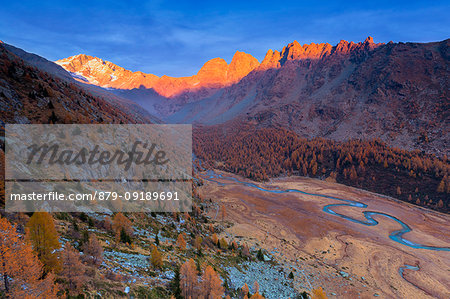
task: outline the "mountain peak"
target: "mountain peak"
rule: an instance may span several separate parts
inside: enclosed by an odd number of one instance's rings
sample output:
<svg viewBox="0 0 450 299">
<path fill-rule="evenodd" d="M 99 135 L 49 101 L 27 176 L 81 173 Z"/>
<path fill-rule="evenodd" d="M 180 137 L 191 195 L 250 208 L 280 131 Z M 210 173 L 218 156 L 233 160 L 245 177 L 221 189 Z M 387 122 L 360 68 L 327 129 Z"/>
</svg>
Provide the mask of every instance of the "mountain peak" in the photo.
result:
<svg viewBox="0 0 450 299">
<path fill-rule="evenodd" d="M 74 78 L 81 81 L 107 88 L 123 89 L 146 88 L 152 88 L 159 94 L 166 97 L 173 97 L 184 92 L 195 90 L 202 88 L 221 88 L 237 82 L 257 67 L 260 66 L 258 60 L 249 54 L 240 51 L 236 51 L 230 64 L 221 58 L 214 58 L 206 62 L 200 69 L 197 74 L 189 77 L 183 77 L 177 78 L 164 75 L 160 79 L 157 75 L 143 73 L 139 71 L 133 72 L 125 69 L 111 62 L 95 57 L 84 54 L 80 54 L 56 61 L 61 66 L 68 71 L 72 73 Z"/>
<path fill-rule="evenodd" d="M 301 45 L 296 40 L 283 48 L 280 59 L 281 64 L 289 60 L 314 59 L 319 59 L 326 55 L 330 53 L 332 47 L 327 43 L 323 43 L 317 44 L 313 43 Z"/>
<path fill-rule="evenodd" d="M 296 40 L 286 45 L 281 52 L 269 50 L 261 63 L 250 54 L 240 51 L 235 52 L 229 65 L 223 58 L 214 58 L 206 62 L 194 76 L 177 78 L 168 76 L 159 77 L 154 75 L 141 72 L 132 72 L 110 62 L 96 57 L 80 54 L 56 61 L 61 66 L 74 74 L 77 78 L 102 87 L 119 89 L 152 88 L 158 93 L 166 97 L 173 97 L 179 94 L 203 88 L 219 88 L 235 84 L 255 69 L 262 71 L 272 68 L 278 68 L 288 61 L 303 60 L 308 59 L 317 60 L 330 55 L 347 55 L 356 50 L 370 50 L 380 45 L 373 42 L 373 38 L 369 36 L 364 42 L 355 43 L 342 40 L 334 47 L 327 43 L 319 43 L 301 44 Z"/>
<path fill-rule="evenodd" d="M 256 60 L 257 62 L 257 59 L 255 58 L 250 54 L 240 51 L 237 50 L 233 56 L 232 60 L 230 64 L 233 63 L 237 63 L 248 60 Z M 259 62 L 258 63 L 259 65 Z"/>
<path fill-rule="evenodd" d="M 273 51 L 272 49 L 269 49 L 266 54 L 265 57 L 261 63 L 261 64 L 258 69 L 262 71 L 266 70 L 270 68 L 276 68 L 280 66 L 280 52 L 277 50 Z"/>
<path fill-rule="evenodd" d="M 227 73 L 227 81 L 230 83 L 234 83 L 238 81 L 244 77 L 248 74 L 253 70 L 259 66 L 259 62 L 256 58 L 249 54 L 244 52 L 236 51 L 228 68 Z"/>
<path fill-rule="evenodd" d="M 373 44 L 374 42 L 373 37 L 369 36 L 368 36 L 364 42 L 365 43 Z"/>
<path fill-rule="evenodd" d="M 316 60 L 331 55 L 347 55 L 356 50 L 371 50 L 382 44 L 375 44 L 372 37 L 369 36 L 364 42 L 355 43 L 342 40 L 334 47 L 328 43 L 313 43 L 301 45 L 298 41 L 295 40 L 284 47 L 281 52 L 270 50 L 267 52 L 258 70 L 265 70 L 271 68 L 277 68 L 279 67 L 288 61 L 293 60 L 300 60 L 311 59 Z"/>
<path fill-rule="evenodd" d="M 226 80 L 226 74 L 228 66 L 227 62 L 221 58 L 213 58 L 205 63 L 200 69 L 197 74 L 198 80 L 210 83 L 223 82 Z"/>
</svg>

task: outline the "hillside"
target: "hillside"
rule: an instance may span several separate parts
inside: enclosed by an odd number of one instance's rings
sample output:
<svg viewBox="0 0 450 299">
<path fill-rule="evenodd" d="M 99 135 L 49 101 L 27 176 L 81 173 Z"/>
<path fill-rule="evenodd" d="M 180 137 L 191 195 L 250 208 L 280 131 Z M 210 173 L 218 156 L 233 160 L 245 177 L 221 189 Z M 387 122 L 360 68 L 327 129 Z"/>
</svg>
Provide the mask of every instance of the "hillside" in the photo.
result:
<svg viewBox="0 0 450 299">
<path fill-rule="evenodd" d="M 3 138 L 5 123 L 22 124 L 44 124 L 51 123 L 66 124 L 77 123 L 81 124 L 104 123 L 150 123 L 152 119 L 147 117 L 148 113 L 136 113 L 133 107 L 137 104 L 126 105 L 122 102 L 90 92 L 70 79 L 70 77 L 62 78 L 46 72 L 50 63 L 42 58 L 38 59 L 36 55 L 28 54 L 22 50 L 21 54 L 25 55 L 34 62 L 38 62 L 43 69 L 38 68 L 9 51 L 10 47 L 4 44 L 0 44 L 0 131 Z M 1 167 L 0 176 L 0 203 L 4 203 L 4 167 Z M 2 137 L 0 155 L 0 166 L 4 166 L 4 142 Z M 65 72 L 62 68 L 60 74 Z"/>
<path fill-rule="evenodd" d="M 2 44 L 0 44 L 0 108 L 2 112 L 1 124 L 8 123 L 133 123 L 146 122 L 150 120 L 144 116 L 137 114 L 132 115 L 128 107 L 118 102 L 113 102 L 92 94 L 74 82 L 62 79 L 32 65 L 11 52 Z"/>
<path fill-rule="evenodd" d="M 362 139 L 379 138 L 390 145 L 410 150 L 417 149 L 440 155 L 448 154 L 450 97 L 448 80 L 449 74 L 449 40 L 437 43 L 420 44 L 414 43 L 390 43 L 385 45 L 373 43 L 370 38 L 363 43 L 354 44 L 343 41 L 333 47 L 325 45 L 318 46 L 317 54 L 309 58 L 304 58 L 304 48 L 297 43 L 290 44 L 279 53 L 270 51 L 259 69 L 251 73 L 238 83 L 198 102 L 180 106 L 179 110 L 167 118 L 169 122 L 190 122 L 208 124 L 224 123 L 236 119 L 255 123 L 262 127 L 286 128 L 306 138 L 320 137 L 339 141 L 357 138 Z"/>
<path fill-rule="evenodd" d="M 227 269 L 238 269 L 241 263 L 265 263 L 258 260 L 262 253 L 255 247 L 249 248 L 244 241 L 224 234 L 225 220 L 215 221 L 205 214 L 202 210 L 219 209 L 218 204 L 207 201 L 197 194 L 202 180 L 197 177 L 193 190 L 194 207 L 191 213 L 113 213 L 109 211 L 102 213 L 5 213 L 4 208 L 0 210 L 1 253 L 4 258 L 2 273 L 7 282 L 2 284 L 0 295 L 15 298 L 70 298 L 78 296 L 86 297 L 125 298 L 132 296 L 138 298 L 180 298 L 182 292 L 194 297 L 209 296 L 210 287 L 204 283 L 206 277 L 210 277 L 215 294 L 221 295 L 225 293 L 234 297 L 240 296 L 241 290 L 221 285 L 230 279 Z M 131 112 L 129 107 L 104 96 L 109 95 L 94 89 L 87 88 L 69 79 L 65 80 L 52 72 L 47 61 L 25 52 L 20 56 L 39 64 L 39 68 L 10 51 L 0 43 L 0 89 L 1 133 L 5 123 L 33 124 L 38 123 L 95 123 L 148 123 L 152 120 Z M 273 269 L 269 277 L 280 281 L 265 287 L 273 293 L 280 291 L 294 295 L 299 292 L 287 278 L 287 273 L 281 273 L 282 266 L 272 262 L 265 266 Z M 187 268 L 191 271 L 190 278 L 195 284 L 195 290 L 186 291 L 180 279 L 180 272 Z M 3 137 L 0 142 L 0 170 L 5 168 L 4 141 Z M 0 203 L 4 203 L 4 171 L 0 171 Z M 36 237 L 45 240 L 44 245 L 38 245 Z M 251 293 L 258 293 L 254 288 Z"/>
<path fill-rule="evenodd" d="M 255 123 L 263 127 L 286 128 L 306 138 L 321 137 L 339 141 L 356 138 L 367 139 L 379 138 L 390 145 L 410 150 L 419 149 L 442 156 L 448 153 L 449 128 L 448 123 L 450 107 L 448 78 L 449 74 L 449 40 L 431 43 L 375 43 L 371 37 L 360 43 L 342 41 L 334 46 L 327 43 L 300 45 L 296 40 L 279 51 L 269 50 L 260 64 L 248 54 L 237 52 L 229 65 L 222 59 L 217 58 L 207 62 L 195 76 L 182 78 L 163 77 L 145 81 L 143 73 L 132 73 L 113 64 L 97 58 L 81 55 L 57 61 L 67 70 L 87 78 L 90 83 L 109 88 L 118 95 L 131 99 L 170 123 L 187 123 L 216 124 L 238 119 Z M 136 76 L 143 77 L 136 81 Z"/>
</svg>

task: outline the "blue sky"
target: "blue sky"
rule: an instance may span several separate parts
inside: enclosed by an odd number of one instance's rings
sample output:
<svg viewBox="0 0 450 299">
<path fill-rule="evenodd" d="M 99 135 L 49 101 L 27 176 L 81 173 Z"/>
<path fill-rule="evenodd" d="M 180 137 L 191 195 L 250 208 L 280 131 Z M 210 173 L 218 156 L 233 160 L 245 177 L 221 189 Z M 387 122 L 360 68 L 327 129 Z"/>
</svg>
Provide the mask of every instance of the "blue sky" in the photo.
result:
<svg viewBox="0 0 450 299">
<path fill-rule="evenodd" d="M 0 10 L 0 40 L 53 60 L 81 53 L 99 57 L 134 71 L 139 70 L 157 75 L 188 76 L 196 73 L 203 63 L 214 57 L 221 57 L 229 62 L 237 49 L 251 54 L 261 61 L 268 49 L 279 49 L 295 39 L 301 43 L 320 42 L 338 43 L 341 39 L 356 41 L 364 40 L 369 34 L 374 37 L 375 42 L 402 41 L 426 42 L 447 39 L 450 34 L 450 1 L 317 1 L 258 1 L 232 0 L 224 2 L 212 1 L 24 1 L 3 1 Z"/>
</svg>

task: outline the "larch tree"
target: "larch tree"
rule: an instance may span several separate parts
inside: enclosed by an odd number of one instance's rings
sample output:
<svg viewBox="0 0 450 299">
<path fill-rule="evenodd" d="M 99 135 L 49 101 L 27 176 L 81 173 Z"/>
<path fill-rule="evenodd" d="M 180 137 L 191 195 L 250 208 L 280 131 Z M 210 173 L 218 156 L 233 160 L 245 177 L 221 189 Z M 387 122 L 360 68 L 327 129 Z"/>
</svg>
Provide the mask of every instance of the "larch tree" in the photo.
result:
<svg viewBox="0 0 450 299">
<path fill-rule="evenodd" d="M 197 287 L 198 289 L 198 280 L 197 276 L 196 265 L 193 259 L 191 258 L 182 265 L 180 269 L 180 288 L 182 292 L 182 296 L 185 298 L 195 298 L 198 292 Z"/>
<path fill-rule="evenodd" d="M 222 249 L 226 249 L 228 248 L 228 244 L 226 240 L 224 239 L 226 238 L 221 238 L 219 242 L 220 248 Z"/>
<path fill-rule="evenodd" d="M 131 236 L 133 233 L 132 224 L 130 220 L 120 212 L 113 217 L 113 222 L 112 227 L 115 232 L 120 234 L 121 230 L 124 229 L 127 234 Z"/>
<path fill-rule="evenodd" d="M 249 291 L 249 288 L 247 284 L 245 282 L 243 286 L 241 289 L 244 296 L 247 295 L 248 295 Z"/>
<path fill-rule="evenodd" d="M 318 166 L 316 162 L 314 160 L 314 163 L 312 163 L 311 171 L 313 176 L 315 176 L 317 172 Z"/>
<path fill-rule="evenodd" d="M 223 222 L 227 214 L 225 205 L 222 205 L 221 208 L 221 214 L 222 222 Z"/>
<path fill-rule="evenodd" d="M 155 245 L 152 245 L 151 258 L 151 262 L 154 268 L 161 268 L 163 264 L 163 259 L 161 253 L 160 253 Z"/>
<path fill-rule="evenodd" d="M 219 276 L 213 268 L 209 265 L 208 265 L 205 270 L 201 278 L 202 292 L 202 297 L 206 299 L 211 299 L 222 298 L 224 291 L 224 289 L 222 285 L 222 281 Z"/>
<path fill-rule="evenodd" d="M 180 233 L 177 238 L 176 245 L 179 249 L 184 250 L 186 249 L 186 241 L 185 241 L 182 233 Z"/>
<path fill-rule="evenodd" d="M 81 263 L 80 253 L 75 249 L 71 246 L 69 242 L 65 242 L 64 249 L 62 258 L 63 264 L 63 270 L 61 271 L 61 275 L 64 279 L 69 291 L 69 294 L 76 294 L 80 293 L 83 286 L 87 280 L 85 273 L 86 267 Z"/>
<path fill-rule="evenodd" d="M 242 256 L 246 257 L 246 258 L 250 257 L 250 252 L 248 247 L 247 244 L 244 244 L 242 248 Z"/>
<path fill-rule="evenodd" d="M 441 193 L 445 192 L 445 178 L 443 178 L 440 182 L 437 188 L 437 192 Z"/>
<path fill-rule="evenodd" d="M 101 265 L 101 264 L 103 260 L 103 249 L 98 239 L 94 233 L 90 234 L 88 242 L 84 243 L 83 246 L 83 251 L 86 261 L 90 262 L 97 266 Z"/>
<path fill-rule="evenodd" d="M 313 290 L 312 293 L 312 299 L 327 299 L 328 297 L 327 298 L 325 291 L 321 288 L 323 287 L 319 287 L 319 288 Z"/>
<path fill-rule="evenodd" d="M 103 220 L 102 225 L 103 223 L 103 228 L 108 231 L 112 232 L 113 230 L 113 222 L 111 218 L 111 217 L 108 216 Z"/>
<path fill-rule="evenodd" d="M 199 251 L 200 251 L 202 247 L 202 243 L 203 241 L 202 237 L 198 236 L 197 235 L 194 241 L 194 247 Z"/>
<path fill-rule="evenodd" d="M 230 245 L 230 247 L 232 250 L 236 250 L 238 247 L 238 246 L 235 240 L 233 240 Z"/>
<path fill-rule="evenodd" d="M 217 245 L 218 243 L 218 239 L 219 241 L 217 234 L 215 233 L 214 232 L 211 238 L 213 242 L 213 243 Z"/>
<path fill-rule="evenodd" d="M 42 264 L 33 251 L 31 246 L 24 237 L 18 234 L 15 227 L 5 218 L 0 217 L 0 270 L 2 289 L 3 295 L 7 298 L 56 298 L 57 287 L 54 283 L 54 276 L 51 272 L 44 275 Z"/>
<path fill-rule="evenodd" d="M 350 170 L 350 179 L 353 181 L 357 179 L 357 173 L 355 168 L 352 164 L 352 166 Z"/>
<path fill-rule="evenodd" d="M 59 260 L 61 244 L 59 242 L 54 222 L 52 216 L 46 212 L 35 212 L 29 220 L 26 226 L 27 230 L 27 237 L 31 242 L 33 249 L 44 266 L 44 271 L 47 273 L 51 271 L 57 273 L 61 270 L 60 259 Z"/>
<path fill-rule="evenodd" d="M 255 294 L 259 292 L 259 285 L 257 281 L 255 281 L 253 285 L 253 291 Z"/>
</svg>

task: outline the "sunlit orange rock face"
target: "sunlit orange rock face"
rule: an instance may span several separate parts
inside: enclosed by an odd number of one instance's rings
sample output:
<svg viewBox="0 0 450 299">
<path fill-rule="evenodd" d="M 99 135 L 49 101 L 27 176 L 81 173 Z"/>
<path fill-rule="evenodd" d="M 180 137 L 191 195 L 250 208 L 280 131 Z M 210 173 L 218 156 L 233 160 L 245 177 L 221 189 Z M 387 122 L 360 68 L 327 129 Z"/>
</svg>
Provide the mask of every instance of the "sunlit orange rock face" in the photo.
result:
<svg viewBox="0 0 450 299">
<path fill-rule="evenodd" d="M 309 44 L 301 45 L 296 41 L 294 41 L 283 48 L 281 52 L 269 50 L 260 66 L 260 70 L 265 70 L 271 68 L 278 68 L 284 62 L 288 60 L 313 59 L 318 59 L 331 53 L 332 47 L 330 44 L 326 43 L 317 44 L 313 43 Z"/>
<path fill-rule="evenodd" d="M 342 40 L 334 47 L 327 43 L 314 44 L 314 43 L 301 45 L 296 41 L 293 42 L 284 47 L 281 52 L 269 50 L 258 69 L 262 71 L 272 68 L 278 68 L 287 61 L 294 60 L 307 60 L 305 59 L 316 60 L 321 59 L 332 54 L 337 55 L 341 54 L 344 55 L 348 55 L 353 51 L 365 49 L 366 50 L 371 50 L 383 44 L 375 44 L 372 37 L 368 37 L 364 42 L 355 43 Z"/>
<path fill-rule="evenodd" d="M 143 87 L 150 88 L 160 77 L 150 74 L 146 74 L 142 72 L 132 72 L 114 64 L 108 61 L 105 61 L 99 58 L 81 54 L 56 61 L 56 63 L 60 65 L 68 71 L 85 78 L 89 83 L 100 86 L 122 89 L 129 89 Z"/>
<path fill-rule="evenodd" d="M 258 60 L 252 56 L 243 52 L 237 51 L 234 56 L 229 66 L 228 65 L 227 79 L 229 83 L 235 83 L 244 77 L 253 70 L 259 66 Z"/>
<path fill-rule="evenodd" d="M 164 97 L 174 97 L 180 95 L 199 91 L 212 90 L 229 86 L 238 82 L 254 70 L 261 71 L 280 67 L 289 61 L 310 60 L 318 60 L 331 55 L 347 55 L 353 51 L 364 49 L 369 51 L 381 44 L 374 44 L 372 37 L 368 37 L 365 41 L 357 43 L 342 41 L 334 47 L 327 43 L 314 44 L 316 43 L 300 45 L 296 40 L 284 47 L 281 52 L 269 50 L 261 64 L 252 55 L 237 51 L 229 65 L 223 58 L 215 58 L 208 61 L 203 65 L 196 75 L 185 77 L 158 76 L 141 72 L 132 72 L 114 64 L 96 57 L 89 56 L 82 54 L 59 60 L 55 62 L 73 73 L 76 79 L 82 81 L 102 87 L 120 89 L 151 88 Z"/>
<path fill-rule="evenodd" d="M 208 61 L 204 64 L 197 74 L 189 77 L 175 77 L 165 76 L 159 77 L 152 74 L 146 74 L 142 72 L 132 72 L 114 64 L 96 57 L 89 56 L 82 54 L 55 61 L 55 62 L 74 74 L 75 78 L 81 81 L 107 88 L 125 89 L 144 88 L 152 88 L 159 94 L 166 97 L 172 97 L 185 92 L 194 91 L 205 88 L 220 88 L 228 86 L 239 81 L 253 70 L 259 66 L 258 60 L 249 54 L 237 51 L 229 65 L 223 58 L 215 58 Z"/>
<path fill-rule="evenodd" d="M 248 54 L 237 51 L 229 64 L 221 58 L 215 58 L 205 63 L 198 73 L 190 77 L 176 78 L 166 76 L 158 77 L 141 73 L 133 73 L 107 62 L 94 58 L 81 55 L 58 61 L 65 68 L 87 78 L 92 84 L 123 89 L 117 93 L 144 107 L 168 123 L 188 123 L 215 124 L 231 122 L 238 120 L 256 123 L 261 126 L 287 128 L 308 138 L 323 137 L 336 140 L 379 138 L 390 145 L 410 150 L 415 149 L 449 155 L 445 150 L 450 136 L 441 124 L 446 122 L 445 116 L 448 109 L 448 65 L 448 53 L 450 46 L 450 39 L 433 43 L 374 43 L 373 38 L 369 37 L 361 42 L 350 42 L 343 40 L 333 46 L 327 43 L 301 44 L 295 41 L 278 50 L 269 50 L 261 63 Z M 128 90 L 142 86 L 150 89 Z M 118 77 L 113 82 L 111 75 Z"/>
</svg>

